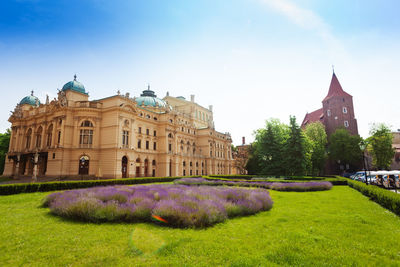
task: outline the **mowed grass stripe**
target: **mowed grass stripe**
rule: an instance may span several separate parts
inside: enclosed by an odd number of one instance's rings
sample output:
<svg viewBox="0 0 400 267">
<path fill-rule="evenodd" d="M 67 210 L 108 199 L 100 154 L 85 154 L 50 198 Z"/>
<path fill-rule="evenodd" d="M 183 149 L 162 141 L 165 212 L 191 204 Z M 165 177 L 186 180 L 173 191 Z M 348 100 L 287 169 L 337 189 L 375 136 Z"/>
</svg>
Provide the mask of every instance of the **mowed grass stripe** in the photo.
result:
<svg viewBox="0 0 400 267">
<path fill-rule="evenodd" d="M 96 224 L 67 221 L 49 214 L 48 209 L 39 208 L 41 201 L 48 193 L 33 193 L 0 197 L 0 266 L 20 265 L 42 266 L 47 265 L 81 265 L 102 266 L 106 265 L 145 266 L 175 265 L 206 266 L 214 265 L 225 266 L 243 266 L 266 265 L 270 266 L 295 265 L 301 266 L 320 265 L 366 265 L 395 266 L 400 264 L 400 218 L 381 207 L 358 192 L 346 186 L 334 186 L 332 190 L 319 192 L 285 192 L 269 191 L 275 204 L 271 210 L 251 216 L 231 219 L 212 227 L 200 230 L 190 229 L 174 229 L 145 223 L 135 224 Z M 138 240 L 142 242 L 159 242 L 159 244 L 134 244 Z M 135 231 L 145 236 L 134 237 Z M 145 248 L 140 254 L 136 248 Z M 153 237 L 147 239 L 145 235 Z"/>
</svg>

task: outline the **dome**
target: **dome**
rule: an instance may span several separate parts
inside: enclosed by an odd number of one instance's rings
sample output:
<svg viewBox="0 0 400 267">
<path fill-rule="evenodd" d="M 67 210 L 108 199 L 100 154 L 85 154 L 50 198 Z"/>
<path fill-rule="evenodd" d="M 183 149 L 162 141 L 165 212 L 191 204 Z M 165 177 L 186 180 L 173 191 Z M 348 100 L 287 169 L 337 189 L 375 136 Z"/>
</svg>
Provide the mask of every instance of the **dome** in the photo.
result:
<svg viewBox="0 0 400 267">
<path fill-rule="evenodd" d="M 150 88 L 148 85 L 148 89 L 143 91 L 143 92 L 140 96 L 140 97 L 135 98 L 135 102 L 136 101 L 138 106 L 143 106 L 141 105 L 147 106 L 158 107 L 162 107 L 166 108 L 167 106 L 166 102 L 163 100 L 157 97 L 154 93 L 154 91 L 150 90 Z"/>
<path fill-rule="evenodd" d="M 81 93 L 86 94 L 84 85 L 76 80 L 76 74 L 74 77 L 74 80 L 67 83 L 63 86 L 62 91 L 71 90 Z"/>
<path fill-rule="evenodd" d="M 25 97 L 21 100 L 19 104 L 21 105 L 26 104 L 34 106 L 36 106 L 36 103 L 41 104 L 39 99 L 35 96 L 33 96 L 33 90 L 31 94 L 31 95 Z"/>
</svg>

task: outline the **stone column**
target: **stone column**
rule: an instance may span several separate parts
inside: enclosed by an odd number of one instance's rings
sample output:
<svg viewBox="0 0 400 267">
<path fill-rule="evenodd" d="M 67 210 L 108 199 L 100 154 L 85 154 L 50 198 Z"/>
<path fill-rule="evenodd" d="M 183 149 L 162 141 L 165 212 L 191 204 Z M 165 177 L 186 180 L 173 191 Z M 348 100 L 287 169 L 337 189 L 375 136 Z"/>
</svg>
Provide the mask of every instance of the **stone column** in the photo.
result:
<svg viewBox="0 0 400 267">
<path fill-rule="evenodd" d="M 38 160 L 39 154 L 36 150 L 36 153 L 34 155 L 34 162 L 33 171 L 32 182 L 37 182 L 37 175 L 38 169 L 37 164 L 38 166 Z"/>
</svg>

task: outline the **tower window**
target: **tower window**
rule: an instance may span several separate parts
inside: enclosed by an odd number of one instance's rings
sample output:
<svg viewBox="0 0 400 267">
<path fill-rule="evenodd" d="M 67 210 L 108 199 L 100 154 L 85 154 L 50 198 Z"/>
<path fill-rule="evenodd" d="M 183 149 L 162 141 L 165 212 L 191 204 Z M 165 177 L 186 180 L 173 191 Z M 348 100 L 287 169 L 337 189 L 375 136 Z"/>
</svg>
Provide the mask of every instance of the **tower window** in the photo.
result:
<svg viewBox="0 0 400 267">
<path fill-rule="evenodd" d="M 349 127 L 349 125 L 348 121 L 344 121 L 344 125 L 345 127 Z"/>
<path fill-rule="evenodd" d="M 343 107 L 343 113 L 346 114 L 347 112 L 347 108 L 345 107 Z"/>
<path fill-rule="evenodd" d="M 331 111 L 329 110 L 327 110 L 327 115 L 328 117 L 331 116 Z"/>
</svg>

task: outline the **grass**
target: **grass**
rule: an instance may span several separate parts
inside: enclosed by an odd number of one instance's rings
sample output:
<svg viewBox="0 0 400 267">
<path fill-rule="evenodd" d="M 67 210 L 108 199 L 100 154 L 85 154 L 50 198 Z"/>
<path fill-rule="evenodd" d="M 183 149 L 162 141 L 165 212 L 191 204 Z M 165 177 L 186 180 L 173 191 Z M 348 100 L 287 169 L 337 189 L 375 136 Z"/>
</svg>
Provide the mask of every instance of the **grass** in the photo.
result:
<svg viewBox="0 0 400 267">
<path fill-rule="evenodd" d="M 271 266 L 294 265 L 298 266 L 323 265 L 337 266 L 342 265 L 368 265 L 393 266 L 400 265 L 400 248 L 398 244 L 400 237 L 400 219 L 392 213 L 384 209 L 358 192 L 346 186 L 337 186 L 328 191 L 314 192 L 286 192 L 270 191 L 275 206 L 269 211 L 246 217 L 235 218 L 203 230 L 187 229 L 175 229 L 146 223 L 128 224 L 97 224 L 72 222 L 49 214 L 47 209 L 39 208 L 40 202 L 48 193 L 33 193 L 0 197 L 0 266 L 26 265 L 39 266 L 69 265 L 111 266 L 163 266 L 167 265 L 180 266 L 186 265 L 211 266 L 253 266 L 258 265 Z"/>
</svg>

